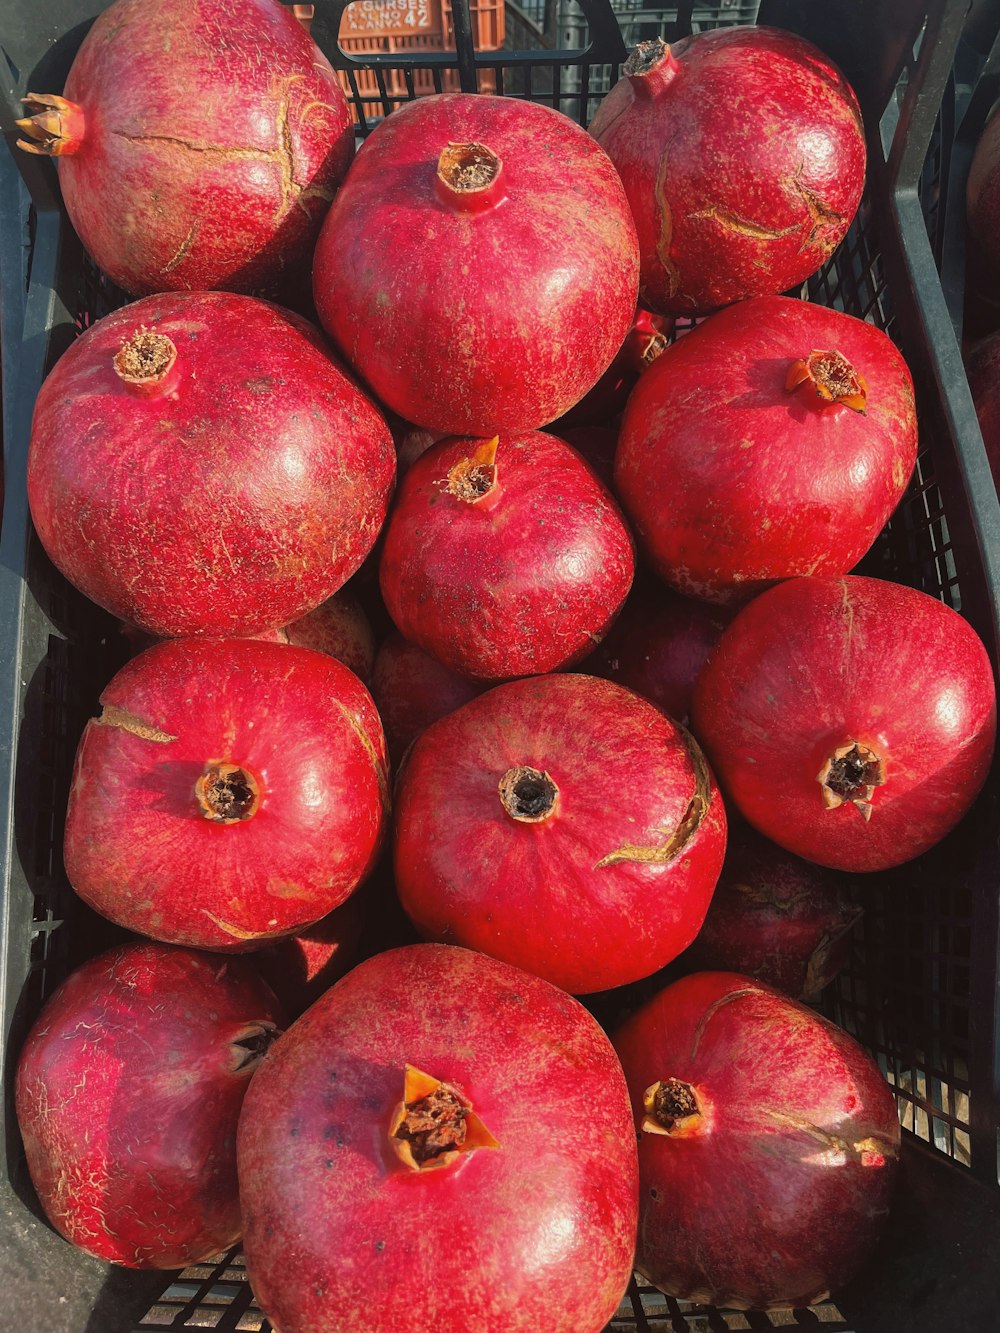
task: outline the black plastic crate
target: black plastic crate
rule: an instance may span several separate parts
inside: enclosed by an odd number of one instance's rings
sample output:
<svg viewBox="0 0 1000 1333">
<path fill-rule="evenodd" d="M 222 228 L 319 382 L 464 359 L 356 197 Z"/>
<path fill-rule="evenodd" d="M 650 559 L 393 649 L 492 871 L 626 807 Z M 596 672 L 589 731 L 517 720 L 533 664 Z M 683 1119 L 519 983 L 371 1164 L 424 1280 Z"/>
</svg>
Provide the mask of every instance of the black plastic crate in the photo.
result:
<svg viewBox="0 0 1000 1333">
<path fill-rule="evenodd" d="M 23 484 L 32 406 L 42 377 L 80 330 L 123 300 L 87 259 L 61 213 L 52 164 L 18 154 L 0 165 L 0 299 L 6 492 L 0 547 L 0 996 L 5 1059 L 5 1169 L 0 1174 L 0 1326 L 24 1333 L 127 1333 L 165 1329 L 267 1330 L 237 1254 L 173 1275 L 131 1273 L 101 1264 L 66 1245 L 40 1218 L 27 1177 L 11 1102 L 12 1063 L 40 1004 L 73 965 L 109 942 L 112 932 L 74 897 L 61 868 L 61 833 L 73 756 L 82 727 L 125 650 L 114 623 L 70 588 L 50 566 L 31 530 Z M 828 1011 L 872 1051 L 894 1088 L 906 1134 L 902 1180 L 890 1233 L 864 1274 L 833 1300 L 811 1310 L 746 1314 L 689 1305 L 634 1283 L 609 1329 L 614 1333 L 824 1327 L 835 1333 L 906 1333 L 990 1329 L 1000 1325 L 1000 1193 L 997 1189 L 1000 1089 L 997 1056 L 998 891 L 1000 887 L 1000 764 L 970 817 L 938 850 L 864 886 L 866 917 Z M 1000 617 L 1000 516 L 932 249 L 953 126 L 938 118 L 965 16 L 966 0 L 763 0 L 758 20 L 801 32 L 836 58 L 860 95 L 869 141 L 869 183 L 858 219 L 830 264 L 807 284 L 808 295 L 884 327 L 899 342 L 917 381 L 921 445 L 915 482 L 863 569 L 923 589 L 961 610 L 982 634 L 997 665 Z M 400 70 L 412 96 L 414 70 L 457 70 L 462 88 L 474 92 L 482 75 L 501 93 L 547 102 L 585 123 L 627 54 L 610 0 L 579 0 L 588 24 L 577 49 L 475 52 L 466 3 L 455 0 L 456 53 L 350 58 L 335 45 L 345 0 L 319 0 L 312 33 L 339 69 Z M 101 0 L 9 0 L 0 27 L 4 130 L 10 144 L 17 99 L 27 90 L 56 91 Z M 362 133 L 403 99 L 389 96 L 385 77 L 377 101 L 359 106 Z M 705 5 L 678 4 L 669 36 L 704 20 Z M 745 16 L 742 4 L 718 7 L 721 22 Z"/>
</svg>

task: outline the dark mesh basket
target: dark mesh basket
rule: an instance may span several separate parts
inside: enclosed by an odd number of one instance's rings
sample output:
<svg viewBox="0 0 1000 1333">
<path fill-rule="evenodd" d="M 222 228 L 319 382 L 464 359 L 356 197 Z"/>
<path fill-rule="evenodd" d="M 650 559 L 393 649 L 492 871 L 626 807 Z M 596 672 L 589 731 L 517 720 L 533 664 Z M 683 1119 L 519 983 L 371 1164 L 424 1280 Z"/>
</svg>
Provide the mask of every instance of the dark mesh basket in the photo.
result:
<svg viewBox="0 0 1000 1333">
<path fill-rule="evenodd" d="M 61 212 L 52 164 L 0 152 L 0 328 L 6 492 L 0 543 L 0 990 L 5 1053 L 5 1168 L 0 1177 L 0 1326 L 23 1333 L 120 1333 L 173 1329 L 266 1330 L 237 1253 L 173 1276 L 136 1274 L 104 1266 L 66 1245 L 43 1223 L 27 1177 L 11 1100 L 12 1064 L 42 1001 L 76 963 L 113 941 L 113 929 L 87 911 L 68 888 L 61 862 L 61 836 L 73 756 L 82 728 L 125 651 L 115 623 L 75 592 L 54 572 L 31 531 L 23 480 L 32 406 L 43 376 L 77 333 L 123 300 L 86 258 Z M 846 970 L 827 1001 L 828 1012 L 872 1052 L 896 1093 L 906 1141 L 901 1186 L 888 1237 L 860 1278 L 821 1307 L 761 1314 L 699 1308 L 635 1283 L 609 1328 L 647 1333 L 823 1326 L 832 1333 L 912 1333 L 995 1329 L 1000 1318 L 1000 1209 L 998 1191 L 997 993 L 1000 785 L 997 767 L 973 812 L 944 844 L 916 862 L 864 882 L 865 919 Z M 943 210 L 958 119 L 949 103 L 963 76 L 951 72 L 965 17 L 965 0 L 763 0 L 758 20 L 800 32 L 837 59 L 860 96 L 871 156 L 868 187 L 856 223 L 831 261 L 806 287 L 811 298 L 869 320 L 890 333 L 908 358 L 917 385 L 921 443 L 914 483 L 862 569 L 921 588 L 966 614 L 998 661 L 1000 515 L 936 264 L 948 259 Z M 752 17 L 758 6 L 739 2 L 648 10 L 616 0 L 548 0 L 508 6 L 507 37 L 521 48 L 475 52 L 467 4 L 453 3 L 455 51 L 350 57 L 336 46 L 344 0 L 319 1 L 312 33 L 354 90 L 360 134 L 416 91 L 418 70 L 438 89 L 447 70 L 466 92 L 479 87 L 547 103 L 586 123 L 626 57 L 618 19 L 667 36 Z M 57 91 L 100 0 L 9 0 L 2 22 L 5 132 L 10 143 L 17 99 L 27 90 Z M 373 72 L 378 93 L 357 93 L 360 69 Z"/>
</svg>

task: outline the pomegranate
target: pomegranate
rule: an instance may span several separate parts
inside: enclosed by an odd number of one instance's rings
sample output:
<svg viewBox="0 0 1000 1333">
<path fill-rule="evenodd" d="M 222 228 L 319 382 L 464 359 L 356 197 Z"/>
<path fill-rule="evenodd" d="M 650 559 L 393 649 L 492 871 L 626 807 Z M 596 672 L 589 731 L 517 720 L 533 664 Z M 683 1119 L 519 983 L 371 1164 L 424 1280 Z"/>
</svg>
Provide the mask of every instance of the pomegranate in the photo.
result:
<svg viewBox="0 0 1000 1333">
<path fill-rule="evenodd" d="M 739 972 L 765 982 L 798 1000 L 817 995 L 847 964 L 851 930 L 861 918 L 863 909 L 848 898 L 846 878 L 791 856 L 744 826 L 731 830 L 726 859 L 703 926 L 683 960 L 692 969 L 714 969 Z"/>
<path fill-rule="evenodd" d="M 218 293 L 167 293 L 132 304 L 98 321 L 71 346 L 45 381 L 35 407 L 28 465 L 28 494 L 35 526 L 49 557 L 69 580 L 96 603 L 154 635 L 250 635 L 289 624 L 333 594 L 362 563 L 384 519 L 394 480 L 394 452 L 388 428 L 376 410 L 322 346 L 319 334 L 301 319 L 255 298 Z"/>
<path fill-rule="evenodd" d="M 404 639 L 398 632 L 392 631 L 379 648 L 372 676 L 371 691 L 384 728 L 390 755 L 396 763 L 413 740 L 435 721 L 456 709 L 482 692 L 484 685 L 452 671 L 420 648 Z"/>
<path fill-rule="evenodd" d="M 358 962 L 365 923 L 360 891 L 314 925 L 269 945 L 254 955 L 253 961 L 257 969 L 275 992 L 287 1013 L 297 1018 L 326 990 L 349 971 Z"/>
<path fill-rule="evenodd" d="M 102 714 L 88 723 L 77 752 L 67 815 L 64 856 L 69 881 L 87 903 L 119 925 L 167 942 L 218 950 L 244 951 L 318 921 L 345 900 L 373 864 L 379 848 L 388 804 L 385 745 L 374 704 L 361 682 L 337 660 L 305 648 L 239 640 L 173 640 L 152 647 L 125 665 L 101 695 Z"/>
<path fill-rule="evenodd" d="M 595 652 L 582 665 L 582 669 L 615 682 L 647 698 L 679 722 L 687 725 L 695 681 L 711 650 L 731 618 L 730 610 L 683 598 L 648 580 L 633 589 L 620 616 Z"/>
<path fill-rule="evenodd" d="M 553 432 L 567 439 L 566 430 L 608 423 L 623 410 L 628 396 L 644 369 L 653 362 L 668 345 L 673 328 L 673 320 L 638 307 L 633 324 L 611 365 L 594 387 L 553 426 Z"/>
<path fill-rule="evenodd" d="M 1000 238 L 997 233 L 1000 222 L 1000 107 L 996 107 L 988 118 L 977 143 L 969 169 L 966 188 L 967 217 L 972 235 L 981 249 L 994 280 L 1000 268 Z"/>
<path fill-rule="evenodd" d="M 172 1269 L 199 1263 L 234 1244 L 241 1234 L 236 1165 L 236 1124 L 249 1080 L 285 1021 L 275 997 L 247 963 L 146 942 L 131 942 L 95 958 L 73 973 L 51 997 L 30 1032 L 16 1068 L 16 1110 L 32 1181 L 50 1223 L 68 1240 L 96 1257 L 132 1268 Z"/>
<path fill-rule="evenodd" d="M 767 591 L 748 605 L 725 631 L 696 683 L 692 727 L 718 771 L 723 788 L 750 823 L 784 848 L 811 861 L 843 870 L 874 871 L 904 863 L 933 846 L 962 818 L 987 778 L 997 725 L 991 661 L 978 635 L 960 615 L 927 594 L 894 583 L 858 576 L 790 580 Z"/>
<path fill-rule="evenodd" d="M 132 294 L 218 288 L 241 292 L 272 287 L 288 267 L 307 263 L 324 214 L 354 155 L 354 135 L 348 103 L 332 68 L 287 6 L 268 0 L 162 0 L 152 7 L 142 0 L 116 0 L 98 16 L 76 55 L 62 96 L 27 94 L 21 149 L 58 157 L 60 186 L 70 220 L 92 257 L 114 282 Z"/>
<path fill-rule="evenodd" d="M 426 97 L 403 106 L 378 125 L 364 145 L 322 228 L 314 259 L 314 297 L 322 324 L 383 403 L 413 424 L 441 433 L 478 436 L 529 429 L 551 422 L 584 396 L 610 365 L 633 321 L 638 280 L 638 255 L 635 228 L 620 180 L 603 152 L 570 117 L 530 100 L 457 93 Z"/>
<path fill-rule="evenodd" d="M 610 489 L 613 482 L 614 461 L 618 440 L 618 434 L 616 430 L 607 427 L 593 426 L 579 426 L 568 428 L 561 428 L 552 432 L 576 450 L 592 468 L 601 481 Z"/>
<path fill-rule="evenodd" d="M 841 1029 L 765 984 L 737 974 L 710 971 L 685 978 L 664 989 L 629 1020 L 614 1039 L 628 1082 L 639 1137 L 640 1213 L 637 1268 L 659 1288 L 682 1299 L 742 1309 L 808 1305 L 838 1289 L 866 1261 L 886 1221 L 901 1143 L 893 1094 L 871 1057 Z"/>
<path fill-rule="evenodd" d="M 794 33 L 758 26 L 717 29 L 666 46 L 661 39 L 640 43 L 624 66 L 624 76 L 603 100 L 589 129 L 620 172 L 638 229 L 641 267 L 640 300 L 652 310 L 667 313 L 705 312 L 752 296 L 778 293 L 795 286 L 817 271 L 844 237 L 861 201 L 866 159 L 864 129 L 856 97 L 841 73 L 820 50 Z"/>
<path fill-rule="evenodd" d="M 706 320 L 656 359 L 629 399 L 615 461 L 615 488 L 656 573 L 680 592 L 718 602 L 745 599 L 775 580 L 804 574 L 841 574 L 851 569 L 870 547 L 905 490 L 916 460 L 917 429 L 912 380 L 902 356 L 884 332 L 850 315 L 776 295 L 745 301 Z"/>
<path fill-rule="evenodd" d="M 966 366 L 969 385 L 974 401 L 983 438 L 995 483 L 1000 487 L 1000 331 L 982 340 L 971 349 L 966 359 Z"/>
<path fill-rule="evenodd" d="M 287 643 L 324 652 L 341 662 L 364 682 L 371 677 L 375 656 L 375 641 L 371 625 L 357 597 L 343 589 L 314 610 L 286 627 L 256 637 L 266 641 Z"/>
<path fill-rule="evenodd" d="M 380 583 L 387 610 L 401 633 L 458 673 L 485 680 L 548 672 L 581 659 L 604 634 L 625 600 L 634 572 L 633 542 L 614 499 L 576 452 L 560 440 L 540 432 L 525 432 L 485 442 L 461 438 L 444 440 L 420 457 L 405 476 L 386 532 L 380 567 Z"/>
<path fill-rule="evenodd" d="M 568 674 L 526 679 L 498 687 L 432 725 L 413 745 L 397 782 L 394 863 L 399 900 L 424 937 L 468 946 L 513 964 L 577 994 L 606 990 L 645 977 L 677 956 L 692 941 L 702 923 L 724 859 L 726 815 L 710 771 L 695 741 L 653 706 L 618 685 L 581 675 Z"/>
<path fill-rule="evenodd" d="M 348 1329 L 395 1333 L 405 1329 L 494 1330 L 517 1333 L 600 1333 L 618 1306 L 630 1278 L 636 1227 L 636 1152 L 624 1079 L 609 1040 L 579 1003 L 540 980 L 480 954 L 446 946 L 416 945 L 380 954 L 359 966 L 318 1001 L 282 1040 L 253 1083 L 241 1117 L 237 1146 L 247 1272 L 261 1307 L 281 1333 L 341 1333 Z"/>
</svg>

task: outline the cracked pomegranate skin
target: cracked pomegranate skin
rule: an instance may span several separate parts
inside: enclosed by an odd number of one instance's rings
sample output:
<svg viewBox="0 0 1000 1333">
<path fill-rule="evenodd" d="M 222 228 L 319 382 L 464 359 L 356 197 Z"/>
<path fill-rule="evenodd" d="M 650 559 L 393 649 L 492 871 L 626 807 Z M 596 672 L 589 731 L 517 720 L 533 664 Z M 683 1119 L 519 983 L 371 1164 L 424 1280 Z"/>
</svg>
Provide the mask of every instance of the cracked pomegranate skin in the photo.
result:
<svg viewBox="0 0 1000 1333">
<path fill-rule="evenodd" d="M 290 268 L 307 262 L 327 208 L 354 155 L 354 134 L 348 104 L 334 71 L 288 8 L 272 0 L 164 0 L 152 8 L 140 0 L 118 0 L 97 17 L 73 62 L 63 96 L 81 110 L 59 155 L 60 187 L 70 218 L 86 249 L 113 281 L 134 295 L 177 289 L 269 290 Z"/>
<path fill-rule="evenodd" d="M 413 464 L 403 480 L 386 531 L 380 566 L 380 584 L 386 607 L 400 633 L 457 673 L 485 681 L 553 671 L 581 659 L 602 638 L 626 599 L 634 573 L 633 541 L 615 499 L 574 449 L 543 431 L 499 436 L 492 490 L 472 502 L 451 492 L 448 477 L 484 444 L 478 439 L 448 439 L 432 447 Z"/>
<path fill-rule="evenodd" d="M 639 233 L 642 305 L 664 314 L 704 312 L 753 296 L 791 289 L 820 268 L 845 235 L 862 198 L 866 156 L 863 126 L 856 98 L 840 71 L 816 47 L 793 34 L 759 25 L 718 30 L 677 41 L 648 73 L 626 74 L 601 102 L 589 129 L 614 162 L 624 184 Z"/>
<path fill-rule="evenodd" d="M 611 1043 L 578 1002 L 540 980 L 482 955 L 447 946 L 416 945 L 383 953 L 363 963 L 329 991 L 287 1032 L 255 1079 L 240 1121 L 237 1150 L 247 1272 L 259 1304 L 281 1333 L 388 1333 L 436 1327 L 459 1333 L 601 1333 L 627 1288 L 634 1253 L 637 1199 L 635 1141 L 624 1080 Z M 500 1146 L 477 1148 L 434 1170 L 405 1167 L 388 1140 L 394 1110 L 402 1099 L 406 1064 L 458 1088 Z"/>
<path fill-rule="evenodd" d="M 916 461 L 917 423 L 911 375 L 897 348 L 884 333 L 856 318 L 802 301 L 778 296 L 748 300 L 713 316 L 661 354 L 642 377 L 628 402 L 615 461 L 615 489 L 636 531 L 639 544 L 658 575 L 680 593 L 724 604 L 748 599 L 774 581 L 798 575 L 844 573 L 854 567 L 873 543 L 904 493 Z M 787 389 L 789 369 L 816 350 L 835 352 L 867 383 L 864 411 L 822 398 L 811 381 Z"/>
<path fill-rule="evenodd" d="M 248 964 L 146 942 L 133 942 L 98 956 L 74 972 L 51 997 L 33 1027 L 19 1057 L 16 1079 L 16 1109 L 32 1181 L 49 1219 L 64 1238 L 100 1258 L 132 1268 L 177 1269 L 207 1259 L 237 1242 L 241 1232 L 236 1171 L 236 1131 L 240 1108 L 255 1065 L 254 1045 L 265 1047 L 286 1021 L 276 998 Z"/>
<path fill-rule="evenodd" d="M 71 583 L 109 612 L 157 636 L 201 635 L 246 636 L 285 626 L 315 608 L 344 584 L 372 548 L 386 514 L 396 475 L 391 433 L 379 413 L 327 350 L 318 331 L 301 318 L 254 298 L 223 293 L 166 293 L 134 303 L 100 320 L 69 348 L 43 383 L 33 417 L 27 481 L 32 518 L 46 552 Z M 176 346 L 176 359 L 161 381 L 137 386 L 122 379 L 114 359 L 143 330 Z"/>
<path fill-rule="evenodd" d="M 870 1256 L 887 1218 L 901 1143 L 893 1094 L 872 1058 L 843 1030 L 765 984 L 734 973 L 706 972 L 682 979 L 659 993 L 631 1018 L 613 1038 L 627 1078 L 639 1140 L 640 1198 L 637 1269 L 663 1290 L 682 1299 L 741 1309 L 808 1305 L 842 1286 Z M 666 1134 L 643 1131 L 645 1090 L 674 1078 L 692 1089 L 701 1111 Z"/>
<path fill-rule="evenodd" d="M 76 892 L 91 906 L 123 927 L 164 941 L 220 951 L 244 952 L 317 922 L 345 900 L 374 864 L 387 820 L 388 796 L 385 743 L 375 706 L 361 682 L 337 660 L 307 648 L 241 640 L 174 640 L 152 647 L 125 665 L 101 695 L 102 714 L 88 723 L 77 751 L 68 807 L 64 849 L 65 870 Z M 248 814 L 231 822 L 206 816 L 198 789 L 208 768 L 221 764 L 236 766 L 257 787 Z"/>
<path fill-rule="evenodd" d="M 553 109 L 519 99 L 445 93 L 409 102 L 381 123 L 367 139 L 323 225 L 314 260 L 314 299 L 323 326 L 383 403 L 410 423 L 441 433 L 482 436 L 543 426 L 576 404 L 610 366 L 633 322 L 639 273 L 635 228 L 619 178 L 608 158 L 579 125 Z M 442 151 L 460 141 L 484 146 L 501 160 L 500 175 L 479 193 L 482 207 L 469 205 L 441 186 L 437 168 Z"/>
<path fill-rule="evenodd" d="M 995 688 L 988 655 L 976 632 L 958 613 L 925 593 L 883 580 L 851 575 L 837 579 L 792 579 L 766 591 L 744 608 L 723 634 L 696 683 L 692 727 L 714 766 L 724 793 L 754 827 L 788 851 L 824 866 L 857 872 L 881 870 L 907 862 L 940 841 L 964 816 L 985 781 L 993 754 L 996 726 Z M 853 798 L 827 809 L 820 776 L 830 755 L 850 742 L 865 747 L 884 763 L 884 781 L 869 793 L 870 817 L 866 820 Z"/>
<path fill-rule="evenodd" d="M 498 687 L 431 726 L 412 748 L 397 782 L 394 860 L 397 890 L 404 909 L 424 937 L 474 948 L 522 968 L 576 994 L 606 990 L 649 975 L 688 947 L 702 924 L 722 865 L 726 840 L 725 810 L 711 774 L 694 741 L 651 704 L 614 683 L 569 673 L 523 680 Z M 522 767 L 548 776 L 558 791 L 550 814 L 536 821 L 518 820 L 503 803 L 499 787 L 505 774 Z"/>
</svg>

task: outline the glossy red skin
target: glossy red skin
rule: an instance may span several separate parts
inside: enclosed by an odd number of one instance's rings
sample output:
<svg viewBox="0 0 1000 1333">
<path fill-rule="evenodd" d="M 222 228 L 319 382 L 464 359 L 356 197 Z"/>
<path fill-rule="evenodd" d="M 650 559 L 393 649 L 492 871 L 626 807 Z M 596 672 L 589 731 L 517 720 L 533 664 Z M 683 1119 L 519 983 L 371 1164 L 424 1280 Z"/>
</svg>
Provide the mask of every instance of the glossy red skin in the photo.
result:
<svg viewBox="0 0 1000 1333">
<path fill-rule="evenodd" d="M 103 954 L 75 971 L 51 997 L 30 1032 L 19 1059 L 16 1080 L 16 1109 L 32 1180 L 48 1219 L 67 1240 L 100 1258 L 132 1268 L 178 1269 L 204 1260 L 236 1243 L 241 1233 L 236 1166 L 236 1126 L 254 1064 L 238 1068 L 249 1052 L 234 1043 L 254 1035 L 261 1026 L 282 1029 L 286 1019 L 273 993 L 247 963 L 147 942 L 132 942 Z"/>
<path fill-rule="evenodd" d="M 786 853 L 745 826 L 730 831 L 726 860 L 703 926 L 684 959 L 690 968 L 733 971 L 752 976 L 801 1001 L 816 995 L 842 970 L 848 958 L 851 928 L 861 919 L 862 908 L 850 900 L 845 879 Z"/>
<path fill-rule="evenodd" d="M 484 443 L 473 439 L 448 439 L 429 449 L 411 468 L 402 483 L 386 532 L 380 566 L 380 585 L 387 610 L 401 633 L 454 671 L 478 679 L 493 680 L 552 671 L 580 659 L 600 640 L 625 601 L 634 573 L 633 542 L 615 500 L 577 453 L 556 437 L 535 431 L 500 437 L 496 455 L 496 486 L 475 504 L 455 497 L 445 487 L 450 470 Z"/>
<path fill-rule="evenodd" d="M 606 990 L 648 976 L 687 948 L 701 926 L 724 859 L 727 820 L 720 795 L 695 743 L 658 710 L 619 686 L 587 676 L 569 674 L 516 681 L 491 691 L 428 728 L 411 749 L 396 787 L 394 867 L 400 901 L 423 937 L 459 944 L 507 961 L 576 994 Z M 523 765 L 549 774 L 559 793 L 553 814 L 542 823 L 521 822 L 506 814 L 497 783 L 510 768 Z M 685 841 L 665 854 L 697 794 L 704 802 L 704 815 Z M 620 849 L 621 859 L 602 866 L 599 862 Z"/>
<path fill-rule="evenodd" d="M 286 643 L 326 653 L 341 662 L 364 682 L 370 680 L 375 658 L 375 641 L 371 625 L 357 598 L 351 593 L 342 590 L 291 625 L 255 637 L 262 641 Z"/>
<path fill-rule="evenodd" d="M 817 47 L 790 33 L 758 26 L 721 29 L 681 40 L 670 47 L 671 57 L 648 75 L 624 76 L 603 100 L 589 129 L 615 163 L 625 186 L 639 233 L 642 305 L 663 313 L 705 312 L 747 297 L 787 291 L 818 270 L 846 234 L 862 196 L 866 157 L 863 125 L 855 95 L 839 70 Z M 671 60 L 679 66 L 671 78 Z"/>
<path fill-rule="evenodd" d="M 806 574 L 841 574 L 851 569 L 870 547 L 904 493 L 916 460 L 917 426 L 911 374 L 896 347 L 882 331 L 851 316 L 802 301 L 778 296 L 750 300 L 714 315 L 667 350 L 652 365 L 628 400 L 615 462 L 614 487 L 636 531 L 640 546 L 658 575 L 682 594 L 722 603 L 745 600 L 776 580 Z M 866 412 L 822 400 L 810 383 L 790 392 L 784 387 L 789 368 L 815 350 L 838 350 L 868 382 Z"/>
<path fill-rule="evenodd" d="M 114 922 L 158 940 L 220 951 L 246 951 L 315 923 L 345 900 L 375 862 L 387 814 L 386 750 L 377 712 L 363 684 L 337 660 L 305 648 L 238 640 L 180 640 L 157 644 L 126 664 L 100 696 L 105 713 L 87 724 L 77 752 L 67 815 L 64 856 L 69 881 L 86 902 Z M 241 822 L 219 824 L 201 816 L 194 785 L 207 764 L 221 761 L 245 766 L 260 780 L 261 800 L 256 812 Z M 147 739 L 117 720 L 122 712 L 171 739 Z"/>
<path fill-rule="evenodd" d="M 606 156 L 578 124 L 554 109 L 520 99 L 446 93 L 409 102 L 379 124 L 366 141 L 323 226 L 314 258 L 314 297 L 323 326 L 382 401 L 409 422 L 442 433 L 484 436 L 539 427 L 559 417 L 594 385 L 613 360 L 634 318 L 638 280 L 638 254 L 635 229 L 620 180 Z M 478 142 L 500 156 L 506 199 L 486 211 L 469 212 L 444 202 L 437 192 L 439 153 L 451 142 Z"/>
<path fill-rule="evenodd" d="M 641 1126 L 643 1092 L 657 1081 L 675 1078 L 692 1085 L 705 1110 L 689 1135 L 664 1135 L 639 1131 L 640 1213 L 637 1268 L 663 1290 L 682 1299 L 741 1309 L 807 1305 L 840 1288 L 869 1256 L 886 1221 L 896 1170 L 901 1135 L 892 1093 L 872 1058 L 841 1029 L 765 984 L 734 973 L 706 972 L 682 979 L 659 993 L 625 1024 L 614 1039 L 626 1073 L 637 1127 Z"/>
<path fill-rule="evenodd" d="M 50 558 L 72 583 L 103 608 L 155 635 L 251 635 L 293 622 L 337 591 L 366 557 L 385 517 L 394 482 L 395 458 L 390 433 L 379 413 L 325 349 L 318 332 L 304 321 L 263 301 L 222 293 L 166 293 L 133 304 L 100 320 L 71 346 L 45 381 L 35 406 L 28 469 L 28 494 L 35 527 Z M 179 353 L 159 393 L 135 392 L 115 374 L 112 359 L 140 326 L 171 338 Z"/>
<path fill-rule="evenodd" d="M 1000 333 L 995 333 L 975 345 L 965 360 L 969 385 L 974 401 L 985 446 L 995 484 L 1000 488 Z"/>
<path fill-rule="evenodd" d="M 391 756 L 396 763 L 413 740 L 435 721 L 453 711 L 482 692 L 485 685 L 452 671 L 422 649 L 406 640 L 396 631 L 392 631 L 379 647 L 373 671 L 371 690 L 382 722 Z"/>
<path fill-rule="evenodd" d="M 623 611 L 597 650 L 582 664 L 589 673 L 607 678 L 645 697 L 682 724 L 688 723 L 695 680 L 731 616 L 730 610 L 684 598 L 650 581 L 634 588 Z"/>
<path fill-rule="evenodd" d="M 254 965 L 274 991 L 287 1013 L 294 1018 L 299 1016 L 325 991 L 349 971 L 358 962 L 364 917 L 359 895 L 355 894 L 315 925 L 270 945 L 253 956 Z"/>
<path fill-rule="evenodd" d="M 100 14 L 82 44 L 68 76 L 63 96 L 83 109 L 84 132 L 77 151 L 59 158 L 60 185 L 69 216 L 86 249 L 113 281 L 135 296 L 170 290 L 269 290 L 288 268 L 308 260 L 326 210 L 354 155 L 354 135 L 349 106 L 332 68 L 288 8 L 271 0 L 163 0 L 152 9 L 141 0 L 118 0 Z"/>
<path fill-rule="evenodd" d="M 577 1002 L 536 978 L 481 955 L 454 948 L 417 944 L 382 954 L 362 964 L 317 1002 L 281 1041 L 253 1086 L 239 1126 L 238 1155 L 247 1272 L 260 1305 L 281 1333 L 397 1333 L 401 1330 L 439 1328 L 458 1333 L 599 1333 L 614 1313 L 630 1278 L 636 1226 L 636 1163 L 627 1092 L 610 1041 Z M 461 1089 L 501 1147 L 473 1149 L 448 1166 L 417 1173 L 403 1166 L 388 1143 L 388 1131 L 407 1063 Z"/>
<path fill-rule="evenodd" d="M 818 864 L 851 871 L 875 871 L 901 864 L 929 849 L 960 821 L 984 783 L 992 757 L 996 727 L 995 690 L 990 662 L 980 637 L 960 615 L 927 594 L 886 581 L 851 575 L 838 579 L 796 579 L 779 585 L 749 603 L 724 633 L 696 683 L 692 727 L 716 768 L 723 790 L 753 826 L 786 849 Z M 868 823 L 848 801 L 833 810 L 824 808 L 818 775 L 831 751 L 851 740 L 871 748 L 885 763 L 886 781 L 875 789 Z"/>
<path fill-rule="evenodd" d="M 1000 268 L 1000 236 L 997 229 L 1000 224 L 1000 115 L 995 109 L 988 119 L 978 140 L 968 174 L 966 189 L 967 216 L 971 232 L 986 258 L 995 278 Z"/>
</svg>

